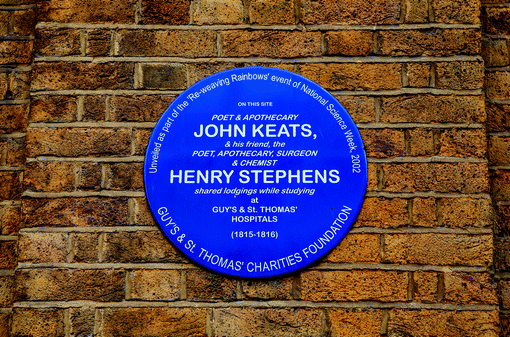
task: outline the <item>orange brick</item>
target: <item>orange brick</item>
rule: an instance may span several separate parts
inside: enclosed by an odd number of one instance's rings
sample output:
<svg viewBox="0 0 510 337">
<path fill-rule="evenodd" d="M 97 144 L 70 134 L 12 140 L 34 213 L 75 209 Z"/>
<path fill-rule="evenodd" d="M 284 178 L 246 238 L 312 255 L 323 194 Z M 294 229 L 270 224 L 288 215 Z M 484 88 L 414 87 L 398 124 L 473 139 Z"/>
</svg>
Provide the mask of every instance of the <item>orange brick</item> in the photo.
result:
<svg viewBox="0 0 510 337">
<path fill-rule="evenodd" d="M 294 1 L 290 0 L 254 0 L 251 1 L 248 9 L 249 21 L 252 24 L 266 25 L 289 24 L 295 24 L 294 11 Z"/>
<path fill-rule="evenodd" d="M 361 129 L 360 133 L 362 137 L 367 157 L 378 158 L 388 158 L 404 156 L 405 154 L 404 130 L 388 129 Z"/>
<path fill-rule="evenodd" d="M 436 154 L 435 139 L 434 141 L 435 134 L 434 130 L 430 129 L 416 128 L 418 129 L 411 129 L 407 131 L 408 153 L 411 156 L 428 156 Z"/>
<path fill-rule="evenodd" d="M 74 191 L 74 164 L 71 162 L 31 162 L 26 164 L 26 168 L 24 182 L 25 189 L 31 191 L 43 192 L 66 191 Z"/>
<path fill-rule="evenodd" d="M 114 96 L 111 103 L 112 104 L 111 119 L 113 121 L 156 122 L 176 97 L 172 95 L 141 95 L 139 96 Z"/>
<path fill-rule="evenodd" d="M 9 172 L 11 171 L 0 171 L 0 199 L 7 200 L 13 200 L 20 199 L 22 191 L 21 172 L 19 171 Z"/>
<path fill-rule="evenodd" d="M 491 193 L 493 200 L 500 201 L 505 201 L 510 200 L 510 171 L 504 170 L 493 170 L 490 175 Z"/>
<path fill-rule="evenodd" d="M 8 276 L 0 276 L 0 308 L 11 307 L 12 307 L 14 299 L 13 293 L 14 289 L 14 278 L 13 274 Z M 0 329 L 0 336 L 2 336 L 1 331 Z"/>
<path fill-rule="evenodd" d="M 344 31 L 335 31 L 327 32 L 324 37 L 326 45 L 326 55 L 360 56 L 366 56 L 372 53 L 373 49 L 373 32 L 369 31 L 348 30 Z"/>
<path fill-rule="evenodd" d="M 431 67 L 429 63 L 407 63 L 407 74 L 410 87 L 429 87 L 430 80 L 431 74 Z"/>
<path fill-rule="evenodd" d="M 364 262 L 375 263 L 379 263 L 381 259 L 380 252 L 380 237 L 376 234 L 355 234 L 351 233 L 346 235 L 339 245 L 333 249 L 334 250 L 325 257 L 324 261 L 330 263 L 359 263 Z"/>
<path fill-rule="evenodd" d="M 28 105 L 24 104 L 22 105 L 0 105 L 0 134 L 6 133 L 21 132 L 25 129 L 27 125 L 28 109 Z"/>
<path fill-rule="evenodd" d="M 510 98 L 510 71 L 490 71 L 486 72 L 485 79 L 485 90 L 487 98 L 496 99 L 506 99 Z"/>
<path fill-rule="evenodd" d="M 412 211 L 413 218 L 412 221 L 414 226 L 425 227 L 435 227 L 437 223 L 437 219 L 436 198 L 413 198 Z"/>
<path fill-rule="evenodd" d="M 287 278 L 282 278 L 271 280 L 265 280 L 261 281 L 253 280 L 242 280 L 242 290 L 243 298 L 249 300 L 293 300 L 293 280 L 292 276 Z"/>
<path fill-rule="evenodd" d="M 438 88 L 460 90 L 469 90 L 482 89 L 484 80 L 484 63 L 481 61 L 472 61 L 470 62 L 440 62 L 436 63 L 436 87 Z"/>
<path fill-rule="evenodd" d="M 342 105 L 347 111 L 352 118 L 356 123 L 364 123 L 375 122 L 375 105 L 373 97 L 361 96 L 335 96 L 336 98 Z"/>
<path fill-rule="evenodd" d="M 437 302 L 438 282 L 438 276 L 436 272 L 417 271 L 413 273 L 414 288 L 413 286 L 413 300 L 419 302 L 429 303 L 433 303 Z"/>
<path fill-rule="evenodd" d="M 218 274 L 200 270 L 190 270 L 186 272 L 186 289 L 187 299 L 193 301 L 232 301 L 236 299 L 236 290 L 237 284 L 236 280 L 223 277 Z"/>
<path fill-rule="evenodd" d="M 433 2 L 432 3 L 432 10 L 435 22 L 444 23 L 455 23 L 476 24 L 480 24 L 480 6 L 478 1 L 474 0 L 438 0 Z"/>
<path fill-rule="evenodd" d="M 377 337 L 381 336 L 381 329 L 383 314 L 382 310 L 356 310 L 332 309 L 327 311 L 328 319 L 329 317 L 331 336 L 339 337 Z"/>
<path fill-rule="evenodd" d="M 76 116 L 77 106 L 76 97 L 72 96 L 56 96 L 45 95 L 41 96 L 36 96 L 32 98 L 30 106 L 30 122 L 71 122 L 76 121 Z"/>
<path fill-rule="evenodd" d="M 178 300 L 180 296 L 180 271 L 176 270 L 134 270 L 129 275 L 129 280 L 131 284 L 129 298 L 133 300 L 163 300 L 167 301 Z"/>
<path fill-rule="evenodd" d="M 19 230 L 21 219 L 21 207 L 16 205 L 2 205 L 0 208 L 0 235 L 16 235 Z"/>
<path fill-rule="evenodd" d="M 190 19 L 189 10 L 191 0 L 142 0 L 142 24 L 167 24 L 171 25 L 184 24 L 188 24 Z"/>
<path fill-rule="evenodd" d="M 488 273 L 462 273 L 448 272 L 444 274 L 444 302 L 461 304 L 492 304 L 494 305 L 498 303 L 496 291 L 496 284 Z"/>
<path fill-rule="evenodd" d="M 64 3 L 58 0 L 42 0 L 37 3 L 37 22 L 50 22 L 73 23 L 83 22 L 88 23 L 134 23 L 134 19 L 136 7 L 136 0 L 127 0 L 122 2 L 118 2 L 114 0 L 71 0 Z"/>
<path fill-rule="evenodd" d="M 243 22 L 244 14 L 244 9 L 242 0 L 197 0 L 191 12 L 192 22 L 199 25 L 222 24 L 240 24 Z"/>
<path fill-rule="evenodd" d="M 460 157 L 469 157 L 484 158 L 486 157 L 487 145 L 485 129 L 459 129 L 454 128 L 450 129 L 442 130 L 439 132 L 438 147 L 438 151 L 437 155 L 441 156 Z"/>
<path fill-rule="evenodd" d="M 403 15 L 405 23 L 424 23 L 428 22 L 429 16 L 429 4 L 427 0 L 405 0 L 403 4 L 404 4 L 404 11 Z"/>
<path fill-rule="evenodd" d="M 48 308 L 42 309 L 14 308 L 12 315 L 12 327 L 11 332 L 13 336 L 26 336 L 37 337 L 60 336 L 64 336 L 64 309 Z"/>
<path fill-rule="evenodd" d="M 18 241 L 19 248 L 18 261 L 26 263 L 45 263 L 49 262 L 60 263 L 67 262 L 68 238 L 68 234 L 56 233 L 24 233 L 19 238 L 19 243 Z"/>
<path fill-rule="evenodd" d="M 356 222 L 355 227 L 361 227 L 368 226 L 368 227 L 391 228 L 403 227 L 409 225 L 409 217 L 407 207 L 408 207 L 406 199 L 394 198 L 390 199 L 384 198 L 365 198 L 362 208 Z"/>
<path fill-rule="evenodd" d="M 32 59 L 33 41 L 29 40 L 4 40 L 0 42 L 0 64 L 4 65 L 9 64 L 30 64 Z"/>
<path fill-rule="evenodd" d="M 12 312 L 7 312 L 9 313 L 0 313 L 0 337 L 10 337 L 11 326 L 11 322 Z"/>
<path fill-rule="evenodd" d="M 443 226 L 455 228 L 478 227 L 489 228 L 493 225 L 494 217 L 493 210 L 489 199 L 452 198 L 442 198 L 439 202 L 439 207 L 441 210 L 441 222 Z"/>
<path fill-rule="evenodd" d="M 487 126 L 488 131 L 510 131 L 510 104 L 496 103 L 486 102 L 487 118 L 487 123 L 486 128 Z"/>
<path fill-rule="evenodd" d="M 506 309 L 510 309 L 510 280 L 504 279 L 503 279 L 499 281 L 499 293 L 501 300 L 501 304 L 502 308 Z"/>
</svg>

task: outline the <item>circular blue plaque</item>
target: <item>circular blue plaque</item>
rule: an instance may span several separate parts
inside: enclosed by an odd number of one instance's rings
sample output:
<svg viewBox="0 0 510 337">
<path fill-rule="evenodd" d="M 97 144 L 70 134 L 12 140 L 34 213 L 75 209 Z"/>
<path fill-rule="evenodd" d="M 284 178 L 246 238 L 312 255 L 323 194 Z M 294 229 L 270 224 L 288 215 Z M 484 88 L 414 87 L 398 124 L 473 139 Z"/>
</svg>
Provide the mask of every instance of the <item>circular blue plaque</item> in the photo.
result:
<svg viewBox="0 0 510 337">
<path fill-rule="evenodd" d="M 164 113 L 154 129 L 147 148 L 144 170 L 145 188 L 150 208 L 161 229 L 172 243 L 193 261 L 216 272 L 241 278 L 262 278 L 279 276 L 299 270 L 318 260 L 334 248 L 348 232 L 361 208 L 367 184 L 367 165 L 362 140 L 356 126 L 347 112 L 333 96 L 317 84 L 299 75 L 284 70 L 261 67 L 249 67 L 220 72 L 195 84 L 178 97 Z"/>
</svg>

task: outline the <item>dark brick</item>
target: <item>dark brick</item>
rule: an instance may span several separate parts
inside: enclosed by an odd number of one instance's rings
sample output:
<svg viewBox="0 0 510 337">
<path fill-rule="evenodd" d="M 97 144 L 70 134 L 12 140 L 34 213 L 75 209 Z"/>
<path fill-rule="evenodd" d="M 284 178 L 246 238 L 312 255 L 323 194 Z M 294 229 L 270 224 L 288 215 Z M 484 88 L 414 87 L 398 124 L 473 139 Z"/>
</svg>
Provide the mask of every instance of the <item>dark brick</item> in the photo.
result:
<svg viewBox="0 0 510 337">
<path fill-rule="evenodd" d="M 173 25 L 188 24 L 190 19 L 189 15 L 190 5 L 190 0 L 142 0 L 142 19 L 141 23 L 146 24 L 164 24 Z"/>
<path fill-rule="evenodd" d="M 186 66 L 179 64 L 142 64 L 143 80 L 143 88 L 147 89 L 174 90 L 185 89 L 187 85 L 187 71 Z"/>
</svg>

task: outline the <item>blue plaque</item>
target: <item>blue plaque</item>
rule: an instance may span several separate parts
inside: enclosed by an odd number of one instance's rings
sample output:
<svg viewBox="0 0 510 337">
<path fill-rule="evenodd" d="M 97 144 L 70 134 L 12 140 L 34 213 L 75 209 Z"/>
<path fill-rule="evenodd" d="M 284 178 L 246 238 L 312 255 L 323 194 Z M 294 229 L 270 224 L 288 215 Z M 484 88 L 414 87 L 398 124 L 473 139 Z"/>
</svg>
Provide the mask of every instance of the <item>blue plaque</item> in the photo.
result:
<svg viewBox="0 0 510 337">
<path fill-rule="evenodd" d="M 284 70 L 262 67 L 249 67 L 220 72 L 192 85 L 172 103 L 155 126 L 147 148 L 144 171 L 145 188 L 150 208 L 161 229 L 173 244 L 196 263 L 219 273 L 241 278 L 265 278 L 279 276 L 297 271 L 318 260 L 334 248 L 348 232 L 361 208 L 367 184 L 367 164 L 362 140 L 356 126 L 347 112 L 333 96 L 317 84 L 299 75 Z"/>
</svg>

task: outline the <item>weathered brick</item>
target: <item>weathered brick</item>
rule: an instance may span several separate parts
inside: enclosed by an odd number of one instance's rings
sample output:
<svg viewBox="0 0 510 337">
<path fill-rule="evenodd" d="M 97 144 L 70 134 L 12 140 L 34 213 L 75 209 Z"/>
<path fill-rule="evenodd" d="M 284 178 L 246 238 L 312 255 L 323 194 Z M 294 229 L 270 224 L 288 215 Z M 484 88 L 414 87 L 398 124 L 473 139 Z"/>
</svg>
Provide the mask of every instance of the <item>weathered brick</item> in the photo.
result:
<svg viewBox="0 0 510 337">
<path fill-rule="evenodd" d="M 75 171 L 77 174 L 76 184 L 76 188 L 80 190 L 101 190 L 102 170 L 102 165 L 98 163 L 83 163 L 75 165 Z"/>
<path fill-rule="evenodd" d="M 76 29 L 37 29 L 34 48 L 34 54 L 38 56 L 62 56 L 79 55 L 81 54 L 80 39 L 80 31 Z"/>
<path fill-rule="evenodd" d="M 335 63 L 333 64 L 305 64 L 301 66 L 301 74 L 329 90 L 385 90 L 398 89 L 402 87 L 401 78 L 402 65 L 397 63 Z M 381 80 L 381 74 L 384 74 L 384 81 Z"/>
<path fill-rule="evenodd" d="M 12 313 L 10 312 L 4 313 L 6 312 L 2 312 L 1 314 L 0 312 L 0 337 L 10 337 L 11 327 L 11 321 Z"/>
<path fill-rule="evenodd" d="M 451 310 L 452 311 L 427 310 L 391 309 L 389 313 L 388 326 L 388 336 L 394 337 L 407 335 L 414 336 L 430 337 L 437 336 L 459 336 L 460 333 L 466 336 L 480 336 L 495 337 L 499 336 L 498 321 L 498 311 L 463 311 Z"/>
<path fill-rule="evenodd" d="M 10 166 L 24 165 L 26 158 L 25 151 L 26 153 L 25 142 L 25 138 L 24 137 L 20 138 L 9 138 L 0 140 L 0 149 L 5 147 L 5 151 L 4 155 L 0 155 L 1 160 L 5 162 L 5 165 Z"/>
<path fill-rule="evenodd" d="M 167 240 L 160 231 L 153 231 L 147 232 L 129 232 L 107 233 L 105 237 L 103 258 L 105 262 L 134 263 L 153 262 L 186 262 L 187 260 Z"/>
<path fill-rule="evenodd" d="M 373 49 L 373 32 L 369 31 L 351 30 L 346 30 L 344 31 L 335 31 L 327 32 L 324 37 L 326 48 L 326 55 L 358 56 L 366 56 L 372 53 Z"/>
<path fill-rule="evenodd" d="M 497 204 L 493 206 L 495 207 L 494 212 L 495 214 L 493 218 L 495 225 L 494 227 L 495 235 L 500 236 L 510 236 L 510 205 L 501 204 Z M 496 221 L 497 218 L 497 223 Z M 510 258 L 510 253 L 509 256 Z"/>
<path fill-rule="evenodd" d="M 17 241 L 0 241 L 0 269 L 13 270 L 15 269 L 17 262 Z"/>
<path fill-rule="evenodd" d="M 95 197 L 85 197 L 81 198 L 40 198 L 36 199 L 28 198 L 24 198 L 22 202 L 23 224 L 27 227 L 39 227 L 43 226 L 56 227 L 88 227 L 117 226 L 128 225 L 128 199 L 123 197 L 117 198 Z"/>
<path fill-rule="evenodd" d="M 93 96 L 85 96 L 83 100 L 83 104 L 82 119 L 84 121 L 101 121 L 105 120 L 106 116 L 106 96 L 102 95 L 95 95 Z"/>
<path fill-rule="evenodd" d="M 169 301 L 178 300 L 180 296 L 180 271 L 176 270 L 134 270 L 129 275 L 129 281 L 131 284 L 130 293 L 126 295 L 133 300 L 160 300 Z"/>
<path fill-rule="evenodd" d="M 431 2 L 434 21 L 440 23 L 455 23 L 476 24 L 480 24 L 480 3 L 476 0 L 439 0 Z"/>
<path fill-rule="evenodd" d="M 467 157 L 486 158 L 487 144 L 486 134 L 484 129 L 459 129 L 453 128 L 451 129 L 444 129 L 439 132 L 438 144 L 438 151 L 437 155 L 441 156 L 460 157 Z"/>
<path fill-rule="evenodd" d="M 13 35 L 20 36 L 33 36 L 35 29 L 35 10 L 30 8 L 28 9 L 17 10 L 13 12 L 13 24 L 12 31 Z"/>
<path fill-rule="evenodd" d="M 489 135 L 489 165 L 510 165 L 510 137 L 501 136 L 493 135 Z"/>
<path fill-rule="evenodd" d="M 21 132 L 26 128 L 28 115 L 28 107 L 27 103 L 22 105 L 0 105 L 0 134 L 4 133 Z"/>
<path fill-rule="evenodd" d="M 191 18 L 193 23 L 201 25 L 220 24 L 240 24 L 243 22 L 244 14 L 244 9 L 242 0 L 196 0 L 191 11 Z"/>
<path fill-rule="evenodd" d="M 98 63 L 76 62 L 41 62 L 35 64 L 33 68 L 32 90 L 63 90 L 80 89 L 84 90 L 113 89 L 127 89 L 132 86 L 133 78 L 133 65 L 128 63 Z"/>
<path fill-rule="evenodd" d="M 483 13 L 483 25 L 484 31 L 490 34 L 499 35 L 510 35 L 510 8 L 505 6 L 503 7 L 496 6 L 494 7 L 485 7 Z"/>
<path fill-rule="evenodd" d="M 199 270 L 190 270 L 186 272 L 186 289 L 187 299 L 193 301 L 232 301 L 236 299 L 236 291 L 237 283 L 235 279 L 226 278 L 217 274 Z"/>
<path fill-rule="evenodd" d="M 14 276 L 13 275 L 10 275 L 6 276 L 0 276 L 0 308 L 11 307 L 12 307 L 13 303 Z M 0 336 L 2 336 L 1 333 Z"/>
<path fill-rule="evenodd" d="M 482 49 L 481 54 L 484 60 L 486 67 L 502 67 L 510 65 L 510 47 L 507 39 L 503 38 L 499 39 L 494 37 L 487 37 L 482 39 Z"/>
<path fill-rule="evenodd" d="M 226 57 L 261 57 L 284 58 L 289 58 L 321 56 L 321 36 L 320 32 L 302 32 L 263 30 L 248 31 L 236 30 L 222 32 L 223 38 L 223 48 L 222 55 Z"/>
<path fill-rule="evenodd" d="M 351 271 L 306 271 L 301 274 L 301 288 L 302 299 L 308 301 L 316 301 L 320 302 L 329 301 L 371 301 L 388 302 L 405 301 L 407 298 L 408 276 L 407 272 L 386 271 L 372 270 L 353 270 Z"/>
<path fill-rule="evenodd" d="M 491 194 L 493 200 L 499 201 L 503 201 L 510 200 L 510 171 L 498 169 L 499 170 L 494 170 L 490 172 L 490 176 Z"/>
<path fill-rule="evenodd" d="M 134 23 L 134 19 L 137 0 L 128 0 L 120 2 L 113 0 L 70 0 L 63 3 L 58 0 L 42 0 L 37 2 L 37 22 L 49 22 L 72 23 L 76 22 L 95 23 Z"/>
<path fill-rule="evenodd" d="M 404 6 L 403 19 L 405 23 L 424 23 L 428 22 L 429 16 L 429 0 L 405 0 L 403 3 Z"/>
<path fill-rule="evenodd" d="M 7 98 L 9 93 L 9 73 L 5 72 L 1 72 L 0 75 L 0 99 L 3 100 Z"/>
<path fill-rule="evenodd" d="M 492 254 L 493 244 L 491 235 L 476 235 L 430 234 L 397 234 L 384 236 L 384 247 L 383 262 L 389 263 L 406 264 L 454 265 L 481 266 L 489 266 L 492 262 Z"/>
<path fill-rule="evenodd" d="M 499 293 L 501 306 L 504 310 L 510 308 L 510 280 L 504 279 L 500 280 L 499 281 Z"/>
<path fill-rule="evenodd" d="M 396 129 L 362 129 L 360 131 L 367 156 L 373 158 L 387 158 L 405 156 L 405 150 L 404 131 Z"/>
<path fill-rule="evenodd" d="M 444 302 L 460 304 L 473 304 L 477 303 L 488 304 L 497 304 L 496 284 L 488 273 L 468 273 L 448 272 L 444 274 Z"/>
<path fill-rule="evenodd" d="M 143 163 L 116 163 L 108 165 L 106 176 L 106 189 L 119 190 L 139 190 L 143 189 L 144 185 L 143 178 Z"/>
<path fill-rule="evenodd" d="M 17 295 L 19 300 L 32 301 L 57 301 L 88 300 L 109 302 L 112 301 L 121 301 L 124 297 L 124 286 L 125 272 L 121 270 L 106 269 L 90 270 L 39 269 L 23 270 L 17 272 L 16 277 Z"/>
<path fill-rule="evenodd" d="M 431 65 L 428 63 L 407 63 L 407 69 L 406 73 L 408 78 L 408 82 L 410 87 L 417 87 L 421 88 L 425 87 L 429 87 L 430 80 L 431 74 Z"/>
<path fill-rule="evenodd" d="M 12 316 L 12 328 L 11 332 L 13 337 L 29 336 L 32 337 L 59 337 L 65 335 L 64 330 L 64 309 L 48 308 L 42 309 L 14 308 Z"/>
<path fill-rule="evenodd" d="M 367 191 L 374 191 L 378 190 L 378 175 L 377 171 L 378 169 L 376 164 L 368 163 L 367 168 Z"/>
<path fill-rule="evenodd" d="M 0 64 L 30 64 L 32 59 L 33 44 L 33 40 L 4 40 L 0 42 Z"/>
<path fill-rule="evenodd" d="M 321 324 L 323 314 L 321 310 L 315 309 L 286 309 L 288 308 L 274 309 L 238 308 L 219 308 L 213 310 L 213 328 L 217 336 L 291 336 L 301 337 L 323 336 Z"/>
<path fill-rule="evenodd" d="M 462 30 L 446 29 L 434 29 L 432 30 L 382 30 L 379 34 L 380 54 L 394 56 L 445 56 L 461 54 L 474 55 L 479 55 L 481 48 L 481 35 L 480 31 L 471 29 Z"/>
<path fill-rule="evenodd" d="M 102 330 L 99 335 L 103 337 L 108 336 L 130 336 L 134 337 L 153 336 L 173 336 L 177 337 L 194 336 L 206 336 L 206 321 L 208 309 L 204 308 L 145 308 L 110 308 L 102 309 L 101 322 Z"/>
<path fill-rule="evenodd" d="M 487 118 L 487 124 L 486 126 L 488 131 L 510 131 L 510 104 L 496 103 L 486 102 Z"/>
<path fill-rule="evenodd" d="M 510 314 L 505 314 L 501 313 L 500 316 L 500 322 L 499 326 L 501 330 L 500 336 L 509 336 L 510 334 Z"/>
<path fill-rule="evenodd" d="M 70 235 L 70 240 L 72 240 L 72 245 L 70 250 L 70 254 L 72 262 L 83 263 L 91 263 L 98 262 L 99 246 L 99 241 L 100 233 L 75 233 Z"/>
<path fill-rule="evenodd" d="M 163 56 L 200 57 L 209 57 L 216 56 L 216 33 L 212 31 L 202 30 L 120 30 L 118 33 L 119 55 L 130 56 Z"/>
<path fill-rule="evenodd" d="M 379 263 L 381 259 L 380 252 L 380 237 L 376 234 L 352 234 L 352 233 L 345 236 L 339 245 L 333 249 L 334 250 L 325 257 L 324 262 L 333 263 L 358 263 L 362 262 Z"/>
<path fill-rule="evenodd" d="M 7 200 L 15 200 L 20 198 L 22 193 L 21 172 L 19 171 L 0 171 L 0 199 Z"/>
<path fill-rule="evenodd" d="M 484 71 L 484 65 L 482 61 L 475 61 L 471 62 L 440 62 L 436 63 L 436 87 L 446 89 L 462 90 L 465 89 L 480 89 L 483 87 Z"/>
<path fill-rule="evenodd" d="M 71 162 L 38 162 L 31 162 L 27 163 L 24 178 L 24 185 L 25 189 L 31 191 L 44 192 L 67 191 L 74 191 L 74 164 Z"/>
<path fill-rule="evenodd" d="M 336 0 L 332 1 L 328 0 L 303 0 L 301 10 L 303 23 L 308 25 L 323 24 L 362 25 L 375 25 L 398 24 L 400 15 L 400 1 L 392 0 L 376 0 L 369 3 L 361 0 L 350 0 L 346 1 Z"/>
<path fill-rule="evenodd" d="M 42 95 L 40 96 L 36 96 L 32 98 L 30 108 L 30 122 L 71 122 L 76 121 L 76 116 L 77 104 L 75 96 L 58 96 Z"/>
<path fill-rule="evenodd" d="M 189 9 L 190 11 L 190 0 L 142 0 L 142 17 L 141 24 L 164 24 L 173 25 L 188 24 L 190 20 Z"/>
<path fill-rule="evenodd" d="M 78 308 L 69 308 L 69 328 L 71 336 L 90 336 L 94 334 L 95 316 L 95 309 L 90 307 L 83 306 Z"/>
<path fill-rule="evenodd" d="M 175 90 L 185 89 L 187 86 L 187 70 L 185 65 L 179 64 L 143 64 L 141 67 L 143 76 L 142 83 L 142 87 L 146 89 Z"/>
<path fill-rule="evenodd" d="M 121 156 L 130 154 L 130 139 L 131 131 L 127 128 L 112 129 L 108 128 L 35 128 L 27 130 L 27 154 L 31 157 L 46 155 L 66 157 L 71 157 L 97 155 L 108 155 Z"/>
<path fill-rule="evenodd" d="M 486 72 L 485 79 L 485 91 L 487 98 L 494 99 L 506 99 L 510 98 L 510 71 L 490 71 Z"/>
<path fill-rule="evenodd" d="M 406 163 L 402 164 L 383 164 L 382 168 L 384 175 L 384 190 L 391 192 L 425 192 L 429 191 L 444 192 L 483 193 L 488 191 L 488 172 L 487 165 L 482 163 Z"/>
<path fill-rule="evenodd" d="M 133 198 L 131 213 L 133 214 L 133 221 L 132 225 L 155 225 L 156 223 L 153 217 L 146 199 L 144 198 Z"/>
<path fill-rule="evenodd" d="M 484 102 L 482 96 L 465 96 L 461 95 L 449 96 L 421 95 L 403 95 L 395 97 L 382 97 L 382 114 L 381 121 L 389 123 L 442 123 L 457 122 L 461 123 L 472 122 L 483 122 L 485 118 Z"/>
<path fill-rule="evenodd" d="M 291 277 L 277 279 L 260 281 L 254 280 L 242 280 L 242 290 L 243 298 L 249 300 L 293 300 L 293 278 Z"/>
<path fill-rule="evenodd" d="M 211 62 L 206 62 L 196 63 L 189 67 L 190 83 L 195 83 L 209 76 L 217 73 L 221 71 L 226 70 L 248 66 L 244 63 L 239 62 L 237 63 L 232 63 L 220 62 L 213 60 L 209 61 Z"/>
<path fill-rule="evenodd" d="M 172 95 L 140 95 L 138 96 L 113 96 L 112 101 L 112 110 L 110 113 L 110 117 L 112 121 L 120 121 L 153 122 L 157 121 L 176 97 Z"/>
<path fill-rule="evenodd" d="M 365 227 L 392 228 L 403 227 L 409 224 L 409 217 L 407 207 L 407 202 L 405 199 L 395 198 L 390 199 L 381 197 L 379 198 L 366 198 L 362 206 L 362 208 L 356 222 L 355 227 Z"/>
<path fill-rule="evenodd" d="M 295 24 L 294 9 L 294 1 L 290 0 L 254 0 L 251 1 L 248 9 L 249 23 L 253 24 L 266 25 L 289 24 Z"/>
<path fill-rule="evenodd" d="M 21 207 L 16 205 L 0 205 L 0 235 L 16 235 L 19 231 L 20 224 L 21 220 Z"/>
<path fill-rule="evenodd" d="M 9 80 L 9 88 L 11 96 L 10 98 L 17 100 L 22 100 L 30 98 L 30 94 L 31 74 L 29 71 L 16 70 L 10 73 Z"/>
<path fill-rule="evenodd" d="M 440 210 L 440 220 L 442 226 L 454 228 L 490 228 L 494 222 L 494 216 L 490 200 L 486 199 L 456 198 L 443 198 L 437 203 Z"/>
<path fill-rule="evenodd" d="M 383 313 L 381 310 L 363 310 L 355 309 L 351 310 L 339 309 L 332 309 L 327 311 L 328 320 L 330 324 L 331 337 L 379 337 L 381 332 Z"/>
<path fill-rule="evenodd" d="M 335 96 L 336 98 L 347 111 L 352 118 L 355 123 L 364 123 L 375 122 L 375 105 L 373 97 L 363 96 Z"/>
<path fill-rule="evenodd" d="M 414 198 L 412 205 L 412 222 L 414 226 L 425 227 L 435 227 L 437 221 L 436 198 Z"/>
<path fill-rule="evenodd" d="M 495 254 L 494 259 L 494 269 L 501 271 L 505 271 L 510 269 L 510 242 L 500 238 L 496 238 L 494 244 L 494 250 Z"/>
<path fill-rule="evenodd" d="M 436 154 L 436 147 L 434 139 L 435 134 L 432 129 L 417 128 L 418 129 L 411 129 L 407 131 L 407 151 L 410 156 L 428 156 Z"/>
<path fill-rule="evenodd" d="M 11 34 L 12 28 L 11 30 L 12 22 L 12 13 L 11 11 L 1 10 L 0 13 L 0 35 L 3 36 L 7 36 Z"/>
<path fill-rule="evenodd" d="M 86 47 L 85 51 L 86 55 L 97 56 L 105 56 L 110 54 L 110 49 L 112 37 L 111 31 L 102 29 L 88 30 L 87 37 Z"/>
<path fill-rule="evenodd" d="M 433 303 L 437 302 L 438 282 L 438 276 L 436 272 L 417 271 L 413 273 L 413 300 L 416 301 L 426 303 Z"/>
<path fill-rule="evenodd" d="M 44 263 L 49 262 L 60 263 L 67 262 L 68 238 L 68 234 L 60 233 L 39 233 L 24 233 L 19 237 L 18 248 L 19 253 L 18 256 L 18 261 L 24 263 Z"/>
</svg>

